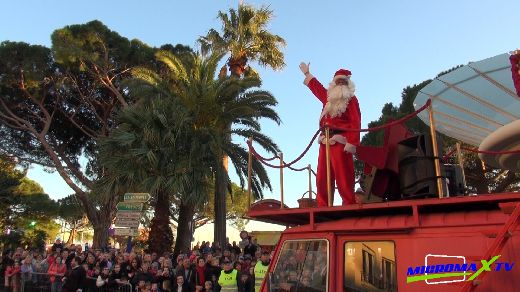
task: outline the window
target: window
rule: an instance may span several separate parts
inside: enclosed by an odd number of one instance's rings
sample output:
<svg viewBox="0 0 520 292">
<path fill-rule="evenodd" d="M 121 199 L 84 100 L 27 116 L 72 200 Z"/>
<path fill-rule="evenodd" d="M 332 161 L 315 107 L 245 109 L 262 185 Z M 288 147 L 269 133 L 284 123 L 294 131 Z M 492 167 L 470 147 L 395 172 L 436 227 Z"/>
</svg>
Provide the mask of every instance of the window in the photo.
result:
<svg viewBox="0 0 520 292">
<path fill-rule="evenodd" d="M 362 276 L 361 278 L 363 282 L 369 283 L 373 285 L 375 285 L 374 271 L 374 257 L 375 257 L 373 253 L 369 248 L 364 246 L 364 249 L 362 250 L 363 256 L 363 263 Z"/>
<path fill-rule="evenodd" d="M 383 289 L 385 289 L 385 291 L 391 291 L 393 290 L 389 290 L 396 285 L 395 278 L 396 280 L 396 269 L 395 262 L 389 259 L 383 257 L 382 261 L 383 273 Z"/>
<path fill-rule="evenodd" d="M 271 291 L 328 291 L 328 242 L 325 240 L 319 240 L 314 239 L 310 240 L 285 241 L 283 245 L 273 274 L 270 280 Z"/>
<path fill-rule="evenodd" d="M 356 292 L 360 291 L 381 292 L 392 292 L 397 291 L 394 243 L 389 241 L 364 241 L 362 242 L 346 242 L 344 248 L 345 259 L 344 260 L 344 292 Z"/>
</svg>

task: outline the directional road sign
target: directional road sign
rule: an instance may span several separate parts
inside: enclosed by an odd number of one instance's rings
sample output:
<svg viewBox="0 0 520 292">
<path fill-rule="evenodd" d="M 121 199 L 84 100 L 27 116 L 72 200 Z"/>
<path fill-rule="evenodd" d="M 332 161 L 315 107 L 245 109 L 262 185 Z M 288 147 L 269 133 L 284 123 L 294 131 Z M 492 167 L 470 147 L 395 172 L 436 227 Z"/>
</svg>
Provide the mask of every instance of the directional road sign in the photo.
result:
<svg viewBox="0 0 520 292">
<path fill-rule="evenodd" d="M 117 205 L 117 210 L 120 211 L 142 211 L 143 207 L 143 203 L 133 203 L 123 202 L 119 202 Z"/>
<path fill-rule="evenodd" d="M 136 219 L 122 218 L 116 218 L 115 225 L 118 227 L 127 227 L 136 228 L 136 230 L 139 226 L 139 219 L 135 220 Z"/>
<path fill-rule="evenodd" d="M 124 196 L 124 202 L 147 202 L 151 197 L 149 193 L 125 193 Z"/>
<path fill-rule="evenodd" d="M 138 236 L 138 231 L 137 229 L 125 228 L 116 228 L 115 231 L 115 235 L 126 236 Z"/>
<path fill-rule="evenodd" d="M 119 219 L 132 219 L 139 220 L 141 217 L 142 213 L 139 211 L 118 211 L 116 214 L 116 218 Z"/>
</svg>

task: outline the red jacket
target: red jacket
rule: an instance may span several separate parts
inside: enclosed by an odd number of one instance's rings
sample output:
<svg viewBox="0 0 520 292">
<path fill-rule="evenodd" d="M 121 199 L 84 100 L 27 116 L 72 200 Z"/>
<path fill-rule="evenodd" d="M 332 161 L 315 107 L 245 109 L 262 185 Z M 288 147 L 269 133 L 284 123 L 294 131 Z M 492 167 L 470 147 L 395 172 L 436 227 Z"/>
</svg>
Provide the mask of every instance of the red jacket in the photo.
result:
<svg viewBox="0 0 520 292">
<path fill-rule="evenodd" d="M 518 72 L 520 69 L 520 56 L 519 54 L 515 54 L 510 56 L 511 67 L 512 75 L 513 82 L 518 96 L 520 97 L 520 75 Z"/>
<path fill-rule="evenodd" d="M 50 282 L 54 282 L 56 278 L 56 274 L 64 275 L 66 271 L 66 266 L 65 264 L 61 264 L 59 267 L 57 263 L 53 263 L 49 268 L 48 273 L 50 276 Z"/>
<path fill-rule="evenodd" d="M 10 277 L 18 273 L 20 273 L 21 269 L 21 267 L 8 266 L 6 270 L 4 275 L 7 277 Z"/>
<path fill-rule="evenodd" d="M 353 129 L 360 129 L 361 125 L 361 115 L 358 101 L 356 96 L 352 96 L 344 113 L 339 116 L 332 118 L 325 116 L 321 118 L 319 125 L 321 127 L 326 124 L 333 128 L 335 127 Z M 316 78 L 312 78 L 307 85 L 313 93 L 322 103 L 324 108 L 327 102 L 327 91 L 321 83 Z M 360 132 L 342 132 L 341 134 L 347 139 L 348 143 L 359 146 L 360 140 Z"/>
</svg>

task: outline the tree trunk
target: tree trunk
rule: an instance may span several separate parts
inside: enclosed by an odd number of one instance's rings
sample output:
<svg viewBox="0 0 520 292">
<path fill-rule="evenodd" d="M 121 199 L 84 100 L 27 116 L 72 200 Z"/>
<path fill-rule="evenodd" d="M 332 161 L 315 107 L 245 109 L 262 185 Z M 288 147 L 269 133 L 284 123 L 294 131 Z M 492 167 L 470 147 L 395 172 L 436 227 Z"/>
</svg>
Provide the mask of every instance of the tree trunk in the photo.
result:
<svg viewBox="0 0 520 292">
<path fill-rule="evenodd" d="M 97 249 L 102 249 L 106 248 L 108 244 L 109 230 L 109 229 L 111 225 L 111 220 L 100 220 L 94 225 L 93 223 L 94 231 L 92 248 Z"/>
<path fill-rule="evenodd" d="M 247 64 L 247 57 L 243 56 L 240 56 L 233 58 L 233 55 L 230 60 L 228 62 L 229 69 L 231 73 L 231 76 L 238 78 L 242 77 L 245 71 L 245 67 Z"/>
<path fill-rule="evenodd" d="M 76 231 L 76 222 L 74 222 L 74 224 L 69 234 L 69 236 L 66 242 L 68 244 L 72 244 L 74 240 L 74 238 Z"/>
<path fill-rule="evenodd" d="M 192 204 L 181 204 L 179 207 L 179 214 L 178 221 L 177 234 L 176 238 L 173 258 L 175 259 L 180 253 L 187 252 L 191 247 L 191 243 L 193 230 L 193 219 L 195 212 L 195 206 Z"/>
<path fill-rule="evenodd" d="M 158 252 L 156 253 L 161 254 L 167 251 L 171 251 L 173 236 L 172 231 L 170 227 L 170 222 L 169 195 L 161 190 L 157 195 L 156 205 L 154 211 L 154 217 L 151 221 L 150 231 L 149 238 L 149 252 Z"/>
<path fill-rule="evenodd" d="M 226 65 L 223 65 L 223 68 L 222 66 L 219 72 L 218 78 L 221 79 L 225 78 L 227 76 L 227 72 L 228 68 Z"/>
<path fill-rule="evenodd" d="M 220 159 L 222 165 L 216 168 L 215 175 L 215 193 L 214 204 L 215 216 L 214 241 L 219 243 L 221 248 L 225 246 L 226 242 L 226 209 L 227 187 L 228 181 L 227 177 L 223 163 L 223 159 Z"/>
<path fill-rule="evenodd" d="M 87 217 L 92 225 L 94 229 L 93 242 L 92 248 L 101 249 L 108 247 L 108 241 L 109 237 L 108 232 L 114 218 L 116 214 L 116 206 L 120 196 L 118 193 L 104 200 L 104 203 L 98 211 L 96 208 L 96 212 L 92 214 L 87 213 Z"/>
</svg>

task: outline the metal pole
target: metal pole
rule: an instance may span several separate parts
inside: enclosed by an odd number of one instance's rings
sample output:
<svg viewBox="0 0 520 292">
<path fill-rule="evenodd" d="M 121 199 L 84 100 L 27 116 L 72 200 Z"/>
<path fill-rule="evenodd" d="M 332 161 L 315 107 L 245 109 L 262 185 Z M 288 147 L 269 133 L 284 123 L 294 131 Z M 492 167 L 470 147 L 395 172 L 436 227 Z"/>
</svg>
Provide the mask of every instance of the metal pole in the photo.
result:
<svg viewBox="0 0 520 292">
<path fill-rule="evenodd" d="M 284 183 L 283 176 L 283 167 L 284 163 L 283 158 L 283 153 L 281 152 L 279 153 L 280 165 L 280 183 L 281 201 L 281 207 L 279 208 L 283 209 L 284 207 L 284 188 L 283 181 Z"/>
<path fill-rule="evenodd" d="M 248 207 L 252 206 L 251 205 L 252 187 L 252 161 L 253 157 L 251 149 L 249 149 L 248 154 Z M 250 137 L 248 139 L 250 145 L 252 145 L 252 141 L 253 139 L 254 138 Z"/>
<path fill-rule="evenodd" d="M 435 123 L 433 115 L 433 108 L 431 103 L 428 109 L 429 111 L 430 132 L 432 139 L 432 143 L 435 168 L 435 172 L 437 179 L 437 185 L 439 199 L 444 197 L 444 190 L 442 181 L 440 164 L 439 157 L 439 152 L 438 148 L 436 132 Z"/>
<path fill-rule="evenodd" d="M 325 130 L 326 153 L 326 172 L 327 186 L 327 190 L 328 206 L 331 207 L 332 205 L 332 198 L 331 181 L 330 160 L 330 146 L 329 142 L 330 136 L 330 131 L 329 127 L 326 127 Z"/>
<path fill-rule="evenodd" d="M 461 151 L 461 146 L 460 142 L 457 142 L 456 145 L 458 162 L 461 168 L 462 173 L 463 185 L 464 189 L 466 189 L 466 184 L 464 167 L 464 163 Z"/>
<path fill-rule="evenodd" d="M 310 164 L 309 163 L 307 168 L 308 170 L 308 185 L 309 199 L 312 199 L 312 169 Z"/>
</svg>

